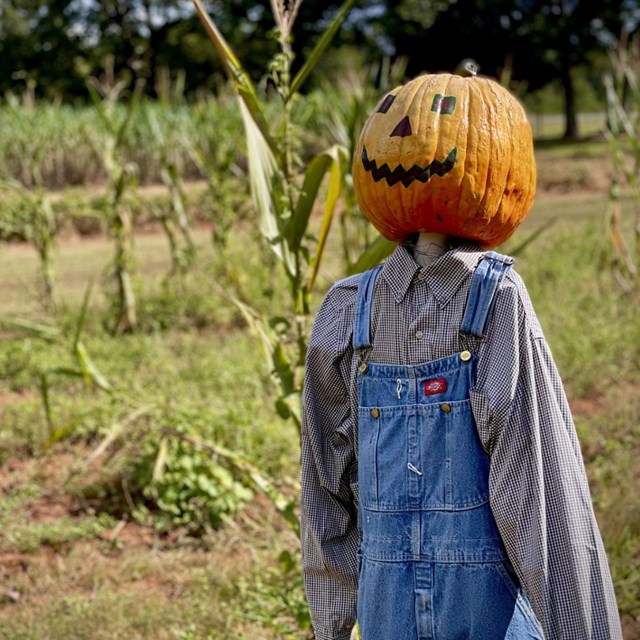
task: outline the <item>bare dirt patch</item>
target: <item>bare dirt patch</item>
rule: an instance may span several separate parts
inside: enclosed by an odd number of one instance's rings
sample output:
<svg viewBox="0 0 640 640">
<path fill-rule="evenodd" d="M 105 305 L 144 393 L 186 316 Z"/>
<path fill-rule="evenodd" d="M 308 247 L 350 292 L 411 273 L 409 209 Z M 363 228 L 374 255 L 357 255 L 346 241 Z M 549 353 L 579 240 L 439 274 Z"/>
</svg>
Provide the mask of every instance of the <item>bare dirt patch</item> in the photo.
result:
<svg viewBox="0 0 640 640">
<path fill-rule="evenodd" d="M 5 406 L 18 404 L 34 394 L 33 393 L 25 392 L 7 392 L 3 393 L 0 393 L 0 409 Z M 14 336 L 8 332 L 4 333 L 0 332 L 0 340 L 7 339 Z"/>
<path fill-rule="evenodd" d="M 604 392 L 594 393 L 588 396 L 571 398 L 570 403 L 571 409 L 574 415 L 584 417 L 604 416 L 610 414 L 611 407 L 617 407 L 627 399 L 631 397 L 640 397 L 640 383 L 633 381 L 622 381 L 621 383 L 610 387 Z"/>
</svg>

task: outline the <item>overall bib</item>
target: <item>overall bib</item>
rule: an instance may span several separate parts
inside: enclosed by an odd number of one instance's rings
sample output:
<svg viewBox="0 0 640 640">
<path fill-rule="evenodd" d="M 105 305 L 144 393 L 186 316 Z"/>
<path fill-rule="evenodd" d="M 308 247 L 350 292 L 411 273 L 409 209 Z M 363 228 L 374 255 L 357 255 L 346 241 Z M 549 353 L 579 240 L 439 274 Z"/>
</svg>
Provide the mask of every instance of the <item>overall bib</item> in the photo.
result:
<svg viewBox="0 0 640 640">
<path fill-rule="evenodd" d="M 357 376 L 359 395 L 358 437 L 359 523 L 361 538 L 357 617 L 363 640 L 543 640 L 543 633 L 508 559 L 489 505 L 489 458 L 480 441 L 471 408 L 470 391 L 474 384 L 478 349 L 464 350 L 447 357 L 413 366 L 366 362 L 372 343 L 370 333 L 373 290 L 380 266 L 363 274 L 358 291 L 353 345 L 360 358 Z M 497 288 L 513 260 L 489 251 L 474 272 L 460 333 L 472 338 L 469 343 L 479 345 Z"/>
</svg>

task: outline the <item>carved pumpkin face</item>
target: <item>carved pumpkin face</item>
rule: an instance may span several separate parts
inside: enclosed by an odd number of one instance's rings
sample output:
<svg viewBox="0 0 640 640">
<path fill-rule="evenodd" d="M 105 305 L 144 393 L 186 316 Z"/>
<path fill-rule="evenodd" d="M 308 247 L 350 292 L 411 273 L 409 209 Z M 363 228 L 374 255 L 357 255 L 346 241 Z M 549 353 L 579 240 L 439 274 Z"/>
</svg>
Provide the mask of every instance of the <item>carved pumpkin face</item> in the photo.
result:
<svg viewBox="0 0 640 640">
<path fill-rule="evenodd" d="M 388 239 L 400 242 L 413 232 L 435 232 L 475 241 L 485 248 L 495 247 L 512 234 L 531 208 L 535 192 L 536 171 L 531 130 L 523 107 L 508 91 L 494 81 L 484 78 L 437 74 L 421 76 L 387 94 L 365 124 L 354 155 L 353 176 L 356 195 L 361 209 L 374 226 Z"/>
</svg>

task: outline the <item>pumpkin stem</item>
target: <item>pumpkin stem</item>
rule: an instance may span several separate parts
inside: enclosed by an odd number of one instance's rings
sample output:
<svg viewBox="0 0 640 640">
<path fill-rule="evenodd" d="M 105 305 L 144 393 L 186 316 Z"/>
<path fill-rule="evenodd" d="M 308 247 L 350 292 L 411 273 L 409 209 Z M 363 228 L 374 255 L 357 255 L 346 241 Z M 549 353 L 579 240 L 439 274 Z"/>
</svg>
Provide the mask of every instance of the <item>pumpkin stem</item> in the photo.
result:
<svg viewBox="0 0 640 640">
<path fill-rule="evenodd" d="M 458 64 L 454 72 L 457 75 L 464 77 L 476 77 L 479 70 L 479 66 L 477 62 L 470 58 L 465 58 Z"/>
</svg>

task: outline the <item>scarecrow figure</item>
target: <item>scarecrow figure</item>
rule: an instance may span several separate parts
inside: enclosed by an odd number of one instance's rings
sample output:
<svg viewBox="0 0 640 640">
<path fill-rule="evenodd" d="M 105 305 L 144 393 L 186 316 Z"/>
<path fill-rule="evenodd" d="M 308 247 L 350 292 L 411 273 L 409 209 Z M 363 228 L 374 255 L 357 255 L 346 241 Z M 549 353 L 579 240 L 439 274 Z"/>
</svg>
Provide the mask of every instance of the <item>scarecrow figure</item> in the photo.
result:
<svg viewBox="0 0 640 640">
<path fill-rule="evenodd" d="M 303 403 L 301 533 L 305 584 L 317 640 L 348 640 L 357 621 L 363 640 L 619 640 L 622 636 L 608 564 L 595 517 L 577 435 L 560 377 L 525 287 L 510 258 L 490 250 L 511 236 L 532 206 L 536 180 L 531 130 L 521 104 L 500 85 L 484 77 L 438 74 L 421 76 L 385 96 L 364 127 L 353 163 L 354 184 L 361 210 L 380 232 L 399 244 L 383 265 L 335 283 L 317 313 L 308 351 Z"/>
</svg>

